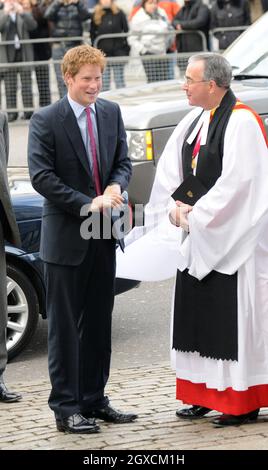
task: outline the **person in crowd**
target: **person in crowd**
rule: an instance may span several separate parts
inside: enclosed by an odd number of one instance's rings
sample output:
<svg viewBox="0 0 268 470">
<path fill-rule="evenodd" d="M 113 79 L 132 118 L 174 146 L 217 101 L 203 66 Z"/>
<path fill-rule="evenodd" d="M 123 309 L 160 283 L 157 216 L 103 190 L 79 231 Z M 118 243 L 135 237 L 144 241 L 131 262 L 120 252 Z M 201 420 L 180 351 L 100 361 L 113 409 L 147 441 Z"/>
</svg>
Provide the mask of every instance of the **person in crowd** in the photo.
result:
<svg viewBox="0 0 268 470">
<path fill-rule="evenodd" d="M 207 5 L 201 0 L 184 0 L 184 4 L 174 19 L 172 24 L 176 31 L 183 34 L 176 34 L 176 48 L 179 53 L 186 53 L 205 50 L 209 47 L 209 37 L 210 11 Z M 178 57 L 177 64 L 181 75 L 184 75 L 187 63 L 184 56 Z M 200 31 L 205 36 L 201 37 Z"/>
<path fill-rule="evenodd" d="M 175 0 L 165 0 L 163 1 L 159 0 L 158 4 L 159 8 L 164 10 L 167 16 L 170 23 L 171 23 L 176 15 L 179 11 L 180 7 L 179 3 Z M 174 68 L 176 61 L 175 59 L 169 59 L 168 64 L 168 74 L 167 79 L 174 79 L 175 75 L 175 71 Z M 142 0 L 135 0 L 131 11 L 129 16 L 129 20 L 131 20 L 138 10 L 141 8 Z M 176 50 L 176 44 L 175 40 L 169 45 L 171 46 L 167 49 L 167 53 L 174 53 Z"/>
<path fill-rule="evenodd" d="M 158 58 L 154 60 L 153 55 L 165 55 L 172 43 L 174 39 L 173 35 L 167 33 L 172 29 L 165 11 L 158 6 L 158 0 L 142 0 L 141 7 L 130 22 L 130 32 L 131 34 L 128 39 L 133 55 L 139 55 L 144 58 L 143 63 L 144 68 L 148 82 L 151 82 L 168 79 L 168 61 L 166 58 L 162 59 Z"/>
<path fill-rule="evenodd" d="M 186 31 L 186 34 L 181 35 L 177 35 L 176 41 L 177 45 L 177 52 L 195 52 L 204 50 L 204 45 L 201 36 L 194 31 L 200 31 L 204 33 L 208 44 L 208 35 L 210 20 L 210 12 L 208 6 L 201 0 L 185 0 L 184 4 L 175 17 L 172 24 L 177 31 Z"/>
<path fill-rule="evenodd" d="M 251 24 L 250 11 L 249 4 L 248 0 L 216 0 L 211 9 L 211 20 L 210 27 L 211 29 L 218 28 L 229 28 L 241 26 L 247 26 Z M 218 32 L 214 34 L 215 37 L 218 41 L 218 48 L 222 50 L 226 49 L 244 30 L 237 31 L 233 30 L 234 31 L 223 30 L 222 32 Z"/>
<path fill-rule="evenodd" d="M 126 16 L 124 12 L 118 8 L 114 0 L 99 0 L 94 10 L 90 26 L 90 35 L 93 46 L 94 45 L 99 36 L 106 34 L 110 35 L 118 33 L 128 33 L 128 24 Z M 97 41 L 96 46 L 103 51 L 108 58 L 113 57 L 124 57 L 129 55 L 129 46 L 126 37 L 115 37 L 113 38 L 101 39 Z M 116 62 L 108 62 L 103 75 L 103 91 L 110 89 L 111 79 L 111 72 L 113 71 L 116 88 L 120 88 L 125 87 L 124 70 L 126 62 L 122 61 Z"/>
<path fill-rule="evenodd" d="M 64 37 L 68 38 L 77 37 L 81 37 L 83 33 L 83 22 L 88 19 L 91 15 L 83 0 L 55 0 L 45 9 L 44 18 L 52 22 L 53 26 L 51 33 L 52 37 L 57 38 Z M 65 95 L 67 91 L 61 72 L 60 62 L 66 51 L 82 42 L 80 40 L 69 40 L 52 43 L 52 57 L 55 62 L 54 66 L 58 87 L 60 99 Z"/>
<path fill-rule="evenodd" d="M 96 229 L 96 236 L 88 237 L 81 225 L 87 215 L 99 217 L 101 226 L 105 224 L 105 211 L 114 208 L 120 209 L 123 200 L 122 193 L 128 185 L 131 174 L 131 165 L 127 152 L 126 136 L 119 106 L 114 103 L 97 98 L 102 86 L 102 75 L 105 64 L 104 54 L 99 49 L 86 45 L 80 45 L 67 51 L 63 58 L 62 71 L 69 92 L 63 99 L 35 113 L 30 122 L 28 152 L 29 170 L 33 187 L 45 198 L 43 214 L 40 255 L 44 265 L 47 299 L 49 372 L 52 386 L 48 404 L 55 413 L 57 429 L 62 432 L 81 433 L 94 433 L 100 431 L 95 418 L 114 423 L 129 423 L 138 417 L 135 413 L 125 413 L 114 409 L 104 391 L 109 375 L 111 351 L 111 323 L 114 298 L 115 270 L 115 240 L 111 237 L 102 237 Z"/>
<path fill-rule="evenodd" d="M 5 63 L 32 62 L 34 58 L 33 47 L 31 43 L 22 44 L 19 39 L 26 40 L 30 39 L 29 33 L 38 26 L 30 11 L 26 10 L 18 0 L 5 0 L 3 9 L 0 10 L 0 32 L 2 36 L 2 41 L 13 41 L 13 44 L 5 45 L 1 45 L 0 50 L 0 62 Z M 18 116 L 17 107 L 17 75 L 20 74 L 23 105 L 26 110 L 23 115 L 24 119 L 28 119 L 32 116 L 33 104 L 32 84 L 31 73 L 31 67 L 21 65 L 18 67 L 11 67 L 6 69 L 4 76 L 6 95 L 6 102 L 8 113 L 8 118 L 9 122 L 16 120 Z"/>
<path fill-rule="evenodd" d="M 37 23 L 37 28 L 30 32 L 30 39 L 40 39 L 49 38 L 50 34 L 48 20 L 44 18 L 44 14 L 47 7 L 51 1 L 49 0 L 22 0 L 23 4 L 29 2 L 32 14 Z M 50 105 L 51 101 L 50 83 L 49 74 L 49 66 L 46 64 L 35 65 L 35 72 L 39 95 L 39 107 Z M 48 42 L 33 43 L 34 53 L 34 61 L 48 61 L 51 57 L 51 43 Z"/>
<path fill-rule="evenodd" d="M 16 246 L 20 247 L 20 237 L 10 197 L 7 176 L 7 167 L 9 147 L 8 124 L 6 114 L 0 111 L 0 163 L 1 167 L 0 176 L 0 403 L 8 403 L 20 401 L 22 397 L 19 393 L 8 390 L 4 382 L 4 373 L 6 368 L 7 360 L 6 334 L 7 322 L 7 281 L 6 268 L 5 245 L 5 240 Z"/>
<path fill-rule="evenodd" d="M 177 0 L 159 0 L 158 5 L 161 8 L 165 11 L 170 22 L 172 22 L 173 19 L 180 9 L 180 6 Z M 130 21 L 133 17 L 141 7 L 142 3 L 142 0 L 135 0 L 129 15 L 129 19 Z"/>
</svg>

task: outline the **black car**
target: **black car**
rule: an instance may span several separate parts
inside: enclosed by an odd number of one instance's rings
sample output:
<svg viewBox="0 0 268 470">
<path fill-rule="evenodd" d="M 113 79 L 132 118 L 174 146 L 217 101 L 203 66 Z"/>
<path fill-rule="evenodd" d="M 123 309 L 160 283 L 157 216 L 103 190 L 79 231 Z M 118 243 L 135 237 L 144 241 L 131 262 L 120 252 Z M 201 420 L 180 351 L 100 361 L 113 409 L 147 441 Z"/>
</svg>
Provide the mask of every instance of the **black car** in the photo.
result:
<svg viewBox="0 0 268 470">
<path fill-rule="evenodd" d="M 39 256 L 40 235 L 43 198 L 38 194 L 32 190 L 31 192 L 16 194 L 16 190 L 12 192 L 12 201 L 21 236 L 22 246 L 20 249 L 6 243 L 7 278 L 8 312 L 7 343 L 8 355 L 9 359 L 13 358 L 21 352 L 29 342 L 37 326 L 39 315 L 46 319 L 45 302 L 45 291 L 42 262 Z M 132 281 L 124 279 L 116 279 L 116 295 L 124 292 L 138 285 L 138 281 Z"/>
</svg>

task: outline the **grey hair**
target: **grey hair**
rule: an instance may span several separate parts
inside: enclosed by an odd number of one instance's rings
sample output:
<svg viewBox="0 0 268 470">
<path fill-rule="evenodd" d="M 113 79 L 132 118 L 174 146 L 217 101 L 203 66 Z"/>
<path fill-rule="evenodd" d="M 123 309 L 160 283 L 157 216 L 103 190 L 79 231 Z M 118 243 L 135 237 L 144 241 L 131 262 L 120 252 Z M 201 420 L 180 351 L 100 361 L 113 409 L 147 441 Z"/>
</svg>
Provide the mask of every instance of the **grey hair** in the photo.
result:
<svg viewBox="0 0 268 470">
<path fill-rule="evenodd" d="M 204 61 L 204 73 L 203 80 L 214 80 L 218 87 L 229 89 L 232 78 L 232 68 L 230 64 L 220 53 L 207 53 L 201 53 L 192 55 L 188 60 L 188 64 L 200 61 Z"/>
</svg>

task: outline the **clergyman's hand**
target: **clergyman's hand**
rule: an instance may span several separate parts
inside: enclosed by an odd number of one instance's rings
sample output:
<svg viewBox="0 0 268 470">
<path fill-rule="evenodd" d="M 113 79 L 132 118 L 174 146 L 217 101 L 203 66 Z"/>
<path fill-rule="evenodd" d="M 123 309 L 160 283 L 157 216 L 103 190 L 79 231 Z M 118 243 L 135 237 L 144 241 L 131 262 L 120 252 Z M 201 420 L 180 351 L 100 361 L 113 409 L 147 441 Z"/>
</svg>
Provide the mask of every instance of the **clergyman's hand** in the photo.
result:
<svg viewBox="0 0 268 470">
<path fill-rule="evenodd" d="M 174 226 L 180 227 L 187 232 L 189 232 L 188 214 L 193 208 L 192 206 L 185 204 L 180 201 L 176 201 L 176 207 L 172 209 L 169 215 L 170 221 Z"/>
<path fill-rule="evenodd" d="M 192 211 L 194 207 L 187 204 L 185 204 L 180 201 L 176 201 L 177 210 L 179 210 L 180 227 L 184 230 L 184 231 L 189 232 L 189 226 L 188 217 L 188 213 Z"/>
</svg>

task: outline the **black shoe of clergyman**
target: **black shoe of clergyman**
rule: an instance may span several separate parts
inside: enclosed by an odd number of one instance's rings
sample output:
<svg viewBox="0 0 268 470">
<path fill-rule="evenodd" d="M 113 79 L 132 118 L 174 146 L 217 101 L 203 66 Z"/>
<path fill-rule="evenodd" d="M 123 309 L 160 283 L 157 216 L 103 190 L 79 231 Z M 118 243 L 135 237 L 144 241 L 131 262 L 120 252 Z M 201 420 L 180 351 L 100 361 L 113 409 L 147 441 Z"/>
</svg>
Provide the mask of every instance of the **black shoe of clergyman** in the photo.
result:
<svg viewBox="0 0 268 470">
<path fill-rule="evenodd" d="M 100 427 L 96 424 L 94 419 L 87 419 L 80 414 L 75 414 L 63 419 L 56 418 L 56 424 L 57 430 L 61 432 L 72 433 L 83 434 L 96 433 L 100 431 Z"/>
<path fill-rule="evenodd" d="M 0 402 L 3 402 L 8 403 L 20 401 L 22 399 L 22 395 L 19 394 L 15 392 L 10 392 L 7 388 L 3 382 L 0 382 Z"/>
<path fill-rule="evenodd" d="M 215 427 L 232 426 L 245 424 L 247 423 L 256 421 L 259 413 L 259 409 L 250 412 L 249 413 L 235 416 L 235 415 L 222 414 L 222 415 L 216 418 L 211 421 L 215 426 Z"/>
<path fill-rule="evenodd" d="M 187 419 L 197 419 L 201 418 L 211 411 L 213 411 L 211 409 L 204 407 L 196 405 L 191 406 L 193 407 L 188 408 L 184 408 L 176 411 L 176 416 L 180 418 Z"/>
<path fill-rule="evenodd" d="M 134 421 L 138 417 L 136 414 L 132 413 L 125 413 L 115 409 L 109 404 L 107 404 L 107 405 L 100 409 L 92 410 L 93 411 L 87 413 L 86 416 L 90 418 L 98 418 L 107 422 L 118 423 L 118 424 L 123 423 L 128 423 Z"/>
</svg>

